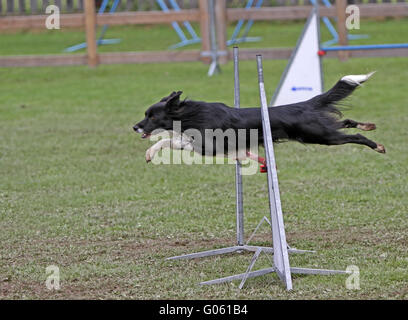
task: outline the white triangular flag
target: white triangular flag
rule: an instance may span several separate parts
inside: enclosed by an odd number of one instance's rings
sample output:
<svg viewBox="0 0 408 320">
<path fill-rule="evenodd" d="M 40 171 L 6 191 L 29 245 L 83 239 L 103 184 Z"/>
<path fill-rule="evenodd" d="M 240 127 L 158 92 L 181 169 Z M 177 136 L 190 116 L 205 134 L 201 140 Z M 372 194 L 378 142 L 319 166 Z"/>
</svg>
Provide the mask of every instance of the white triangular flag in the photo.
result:
<svg viewBox="0 0 408 320">
<path fill-rule="evenodd" d="M 320 24 L 318 14 L 315 7 L 309 16 L 302 33 L 292 54 L 288 64 L 283 74 L 279 84 L 270 103 L 270 106 L 275 106 L 289 104 L 307 100 L 323 92 L 323 80 L 321 62 L 321 58 L 319 54 L 320 32 Z"/>
</svg>

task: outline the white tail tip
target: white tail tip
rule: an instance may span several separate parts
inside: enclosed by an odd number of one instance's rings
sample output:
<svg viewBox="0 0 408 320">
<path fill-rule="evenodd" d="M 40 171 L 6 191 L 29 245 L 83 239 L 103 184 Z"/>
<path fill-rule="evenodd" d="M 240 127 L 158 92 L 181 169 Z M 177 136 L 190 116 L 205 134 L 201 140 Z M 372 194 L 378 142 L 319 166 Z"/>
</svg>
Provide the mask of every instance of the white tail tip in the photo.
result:
<svg viewBox="0 0 408 320">
<path fill-rule="evenodd" d="M 343 81 L 349 84 L 354 85 L 360 85 L 368 80 L 376 71 L 374 71 L 364 75 L 348 75 L 341 78 L 341 81 Z"/>
</svg>

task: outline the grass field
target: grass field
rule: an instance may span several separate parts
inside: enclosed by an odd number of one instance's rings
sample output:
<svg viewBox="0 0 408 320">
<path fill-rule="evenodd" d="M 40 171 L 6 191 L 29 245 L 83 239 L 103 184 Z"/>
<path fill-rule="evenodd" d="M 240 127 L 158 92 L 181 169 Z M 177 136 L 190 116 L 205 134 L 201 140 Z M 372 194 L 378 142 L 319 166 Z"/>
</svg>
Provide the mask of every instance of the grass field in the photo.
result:
<svg viewBox="0 0 408 320">
<path fill-rule="evenodd" d="M 107 298 L 124 299 L 408 299 L 408 213 L 408 133 L 406 127 L 408 121 L 407 96 L 408 58 L 352 59 L 342 64 L 335 59 L 324 61 L 326 89 L 343 75 L 378 71 L 375 77 L 349 99 L 350 108 L 344 111 L 347 118 L 377 123 L 377 130 L 365 133 L 367 137 L 385 145 L 388 154 L 379 154 L 366 147 L 354 145 L 331 147 L 302 145 L 290 142 L 275 147 L 288 243 L 295 248 L 317 250 L 316 254 L 290 255 L 291 266 L 341 269 L 353 264 L 360 268 L 360 290 L 348 290 L 345 286 L 346 276 L 294 276 L 294 291 L 287 292 L 275 274 L 248 280 L 243 290 L 238 289 L 238 283 L 201 287 L 198 282 L 245 271 L 252 255 L 245 254 L 186 261 L 167 262 L 163 259 L 169 256 L 232 245 L 235 240 L 234 165 L 154 165 L 145 163 L 144 154 L 150 144 L 132 131 L 132 126 L 142 118 L 146 108 L 173 90 L 182 90 L 189 98 L 233 104 L 233 78 L 231 62 L 224 66 L 222 74 L 207 79 L 207 66 L 200 63 L 113 65 L 97 67 L 19 68 L 0 69 L 0 288 L 0 298 L 25 299 Z M 247 236 L 268 211 L 266 175 L 244 176 L 245 220 Z M 259 106 L 255 60 L 241 63 L 242 106 Z M 287 61 L 264 61 L 265 83 L 270 97 Z M 32 53 L 28 50 L 14 51 L 13 45 L 28 34 L 2 35 L 1 54 Z M 60 268 L 61 290 L 49 291 L 45 285 L 49 264 Z M 43 34 L 28 35 L 41 38 L 43 42 L 26 46 L 41 52 L 56 53 L 56 45 Z M 382 22 L 391 25 L 400 42 L 407 38 L 406 20 Z M 288 31 L 284 46 L 295 43 L 302 24 L 287 25 Z M 271 245 L 269 230 L 265 225 L 254 240 L 256 244 Z M 146 40 L 146 48 L 161 42 L 148 37 L 146 29 L 133 28 L 133 32 Z M 362 27 L 360 33 L 384 34 L 381 23 L 370 24 L 370 33 Z M 255 268 L 270 267 L 269 257 L 262 254 Z M 62 33 L 59 46 L 74 43 L 67 32 Z M 152 29 L 159 38 L 164 34 Z"/>
</svg>

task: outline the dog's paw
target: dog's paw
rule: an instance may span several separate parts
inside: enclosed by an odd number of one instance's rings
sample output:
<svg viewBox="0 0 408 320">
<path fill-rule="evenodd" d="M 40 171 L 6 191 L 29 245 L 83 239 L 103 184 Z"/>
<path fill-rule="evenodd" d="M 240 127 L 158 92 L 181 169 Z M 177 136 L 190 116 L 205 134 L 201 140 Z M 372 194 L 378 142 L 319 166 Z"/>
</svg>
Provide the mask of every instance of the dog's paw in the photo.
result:
<svg viewBox="0 0 408 320">
<path fill-rule="evenodd" d="M 364 131 L 369 131 L 374 130 L 376 129 L 376 125 L 373 123 L 362 123 L 357 125 L 357 128 Z"/>
<path fill-rule="evenodd" d="M 147 163 L 151 162 L 156 152 L 155 151 L 153 148 L 149 148 L 146 152 L 145 157 L 145 159 Z"/>
<path fill-rule="evenodd" d="M 377 146 L 374 150 L 380 153 L 381 153 L 385 154 L 386 152 L 385 147 L 383 145 L 379 144 L 377 144 Z"/>
</svg>

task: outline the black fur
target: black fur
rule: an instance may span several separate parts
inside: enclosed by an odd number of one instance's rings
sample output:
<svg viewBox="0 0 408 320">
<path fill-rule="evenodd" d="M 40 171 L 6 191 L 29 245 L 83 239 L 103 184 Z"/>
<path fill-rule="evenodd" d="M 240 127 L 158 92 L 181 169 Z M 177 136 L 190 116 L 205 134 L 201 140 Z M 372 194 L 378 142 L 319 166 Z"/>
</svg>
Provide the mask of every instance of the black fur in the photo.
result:
<svg viewBox="0 0 408 320">
<path fill-rule="evenodd" d="M 365 145 L 381 153 L 385 152 L 384 147 L 370 140 L 359 134 L 350 135 L 338 130 L 342 128 L 359 128 L 363 130 L 374 130 L 376 125 L 368 123 L 361 123 L 348 119 L 340 121 L 342 115 L 337 106 L 340 101 L 350 95 L 358 85 L 340 80 L 328 91 L 309 100 L 293 104 L 269 108 L 270 123 L 274 142 L 279 142 L 289 140 L 294 140 L 302 143 L 328 145 L 336 145 L 348 143 L 355 143 Z M 171 94 L 149 108 L 145 114 L 145 118 L 134 126 L 134 130 L 146 132 L 147 136 L 155 129 L 173 130 L 173 120 L 181 121 L 181 132 L 190 129 L 198 129 L 204 137 L 204 129 L 220 129 L 224 130 L 231 129 L 258 129 L 258 143 L 263 144 L 262 120 L 260 108 L 232 108 L 222 103 L 211 103 L 199 101 L 180 100 L 181 91 L 171 93 Z M 249 130 L 247 130 L 247 145 L 249 145 Z M 204 154 L 205 142 L 200 153 Z"/>
</svg>

